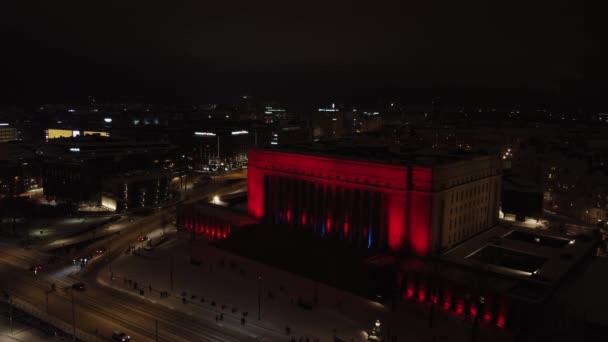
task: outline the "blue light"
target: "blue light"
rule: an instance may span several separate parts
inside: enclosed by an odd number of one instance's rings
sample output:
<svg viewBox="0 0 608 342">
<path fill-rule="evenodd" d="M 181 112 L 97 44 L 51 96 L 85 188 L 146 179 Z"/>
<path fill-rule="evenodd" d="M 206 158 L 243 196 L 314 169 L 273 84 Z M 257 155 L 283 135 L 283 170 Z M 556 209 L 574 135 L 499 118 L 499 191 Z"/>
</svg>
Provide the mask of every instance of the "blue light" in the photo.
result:
<svg viewBox="0 0 608 342">
<path fill-rule="evenodd" d="M 372 228 L 370 225 L 369 229 L 368 240 L 368 249 L 371 248 L 372 242 Z"/>
</svg>

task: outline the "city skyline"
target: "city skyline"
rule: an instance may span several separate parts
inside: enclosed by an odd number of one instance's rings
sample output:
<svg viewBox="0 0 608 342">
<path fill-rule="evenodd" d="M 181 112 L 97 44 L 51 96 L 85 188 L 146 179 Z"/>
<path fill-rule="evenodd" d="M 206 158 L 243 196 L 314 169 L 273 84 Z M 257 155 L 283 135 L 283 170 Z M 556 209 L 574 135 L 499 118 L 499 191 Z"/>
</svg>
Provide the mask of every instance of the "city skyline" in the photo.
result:
<svg viewBox="0 0 608 342">
<path fill-rule="evenodd" d="M 198 1 L 177 2 L 123 1 L 45 1 L 35 5 L 14 0 L 0 7 L 0 268 L 0 341 L 94 341 L 349 342 L 457 341 L 486 342 L 601 341 L 608 333 L 608 191 L 608 74 L 602 12 L 583 3 L 551 2 L 306 1 Z"/>
</svg>

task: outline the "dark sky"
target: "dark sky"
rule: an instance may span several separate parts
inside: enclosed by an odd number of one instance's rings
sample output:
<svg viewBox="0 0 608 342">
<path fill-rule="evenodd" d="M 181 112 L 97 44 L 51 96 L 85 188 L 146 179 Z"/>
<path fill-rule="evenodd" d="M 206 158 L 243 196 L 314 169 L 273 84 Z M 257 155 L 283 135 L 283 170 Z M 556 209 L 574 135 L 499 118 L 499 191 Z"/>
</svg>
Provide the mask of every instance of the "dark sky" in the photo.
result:
<svg viewBox="0 0 608 342">
<path fill-rule="evenodd" d="M 109 98 L 169 101 L 176 99 L 206 100 L 221 95 L 247 93 L 256 95 L 302 97 L 313 95 L 342 96 L 398 96 L 409 93 L 426 95 L 447 94 L 482 96 L 491 94 L 547 95 L 576 94 L 605 80 L 602 58 L 591 48 L 605 44 L 603 35 L 590 28 L 586 14 L 581 8 L 564 2 L 514 1 L 330 1 L 317 2 L 289 0 L 277 1 L 125 1 L 38 1 L 6 1 L 0 6 L 3 76 L 0 81 L 3 87 L 2 101 L 68 99 L 91 94 Z"/>
</svg>

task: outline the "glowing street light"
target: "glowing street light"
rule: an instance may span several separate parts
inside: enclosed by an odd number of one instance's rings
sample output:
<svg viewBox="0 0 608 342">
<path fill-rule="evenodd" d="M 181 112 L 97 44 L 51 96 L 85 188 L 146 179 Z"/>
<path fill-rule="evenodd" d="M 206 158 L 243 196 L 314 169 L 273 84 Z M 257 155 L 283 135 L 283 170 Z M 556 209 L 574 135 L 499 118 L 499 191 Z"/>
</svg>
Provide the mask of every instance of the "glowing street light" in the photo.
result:
<svg viewBox="0 0 608 342">
<path fill-rule="evenodd" d="M 220 205 L 226 205 L 226 203 L 222 201 L 219 195 L 215 195 L 210 202 L 213 204 Z"/>
<path fill-rule="evenodd" d="M 371 332 L 368 337 L 368 340 L 371 341 L 383 341 L 381 330 L 381 324 L 380 320 L 376 320 L 376 322 L 375 322 Z"/>
</svg>

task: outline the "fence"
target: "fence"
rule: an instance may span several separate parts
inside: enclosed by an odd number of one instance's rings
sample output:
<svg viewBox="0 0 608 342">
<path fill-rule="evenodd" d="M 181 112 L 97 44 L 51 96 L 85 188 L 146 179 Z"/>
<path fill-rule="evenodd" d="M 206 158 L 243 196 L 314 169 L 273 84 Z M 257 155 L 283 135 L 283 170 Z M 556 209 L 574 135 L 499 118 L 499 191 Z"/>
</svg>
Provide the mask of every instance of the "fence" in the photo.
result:
<svg viewBox="0 0 608 342">
<path fill-rule="evenodd" d="M 69 335 L 73 335 L 73 326 L 55 317 L 49 315 L 45 312 L 37 307 L 25 301 L 15 297 L 16 296 L 11 296 L 11 305 L 55 327 L 60 330 Z M 77 328 L 75 336 L 78 340 L 86 342 L 94 342 L 98 340 L 95 335 L 87 333 Z M 6 299 L 2 299 L 3 301 L 8 302 Z"/>
</svg>

